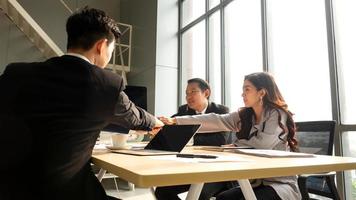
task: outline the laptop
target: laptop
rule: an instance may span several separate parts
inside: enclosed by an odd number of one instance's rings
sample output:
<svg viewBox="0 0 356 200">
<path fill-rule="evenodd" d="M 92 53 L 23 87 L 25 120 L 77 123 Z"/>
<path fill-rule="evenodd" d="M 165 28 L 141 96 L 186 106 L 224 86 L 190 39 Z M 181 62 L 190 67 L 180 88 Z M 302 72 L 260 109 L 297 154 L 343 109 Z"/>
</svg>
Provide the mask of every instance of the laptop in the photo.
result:
<svg viewBox="0 0 356 200">
<path fill-rule="evenodd" d="M 159 155 L 166 155 L 177 154 L 182 151 L 185 146 L 198 130 L 200 128 L 200 124 L 196 124 L 192 125 L 165 125 L 155 136 L 144 148 L 140 149 L 116 150 L 111 151 L 113 152 L 125 154 L 144 156 Z"/>
</svg>

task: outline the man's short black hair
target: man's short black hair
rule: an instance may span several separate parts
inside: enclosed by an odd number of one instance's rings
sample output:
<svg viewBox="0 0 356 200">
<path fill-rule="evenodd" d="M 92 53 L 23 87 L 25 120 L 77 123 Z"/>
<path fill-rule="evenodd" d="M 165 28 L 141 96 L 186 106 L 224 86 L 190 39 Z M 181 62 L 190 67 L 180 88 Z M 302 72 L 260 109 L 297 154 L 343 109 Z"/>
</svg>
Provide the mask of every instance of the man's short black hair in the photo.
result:
<svg viewBox="0 0 356 200">
<path fill-rule="evenodd" d="M 99 40 L 104 38 L 111 42 L 116 39 L 121 35 L 117 22 L 108 16 L 106 14 L 104 11 L 98 9 L 90 8 L 87 6 L 72 14 L 68 19 L 66 25 L 66 29 L 68 38 L 67 43 L 67 49 L 74 48 L 79 48 L 84 50 L 88 50 Z"/>
<path fill-rule="evenodd" d="M 189 79 L 188 82 L 187 80 L 188 84 L 193 83 L 198 83 L 199 88 L 203 91 L 207 90 L 211 91 L 210 86 L 208 82 L 200 78 L 191 78 L 193 79 Z"/>
</svg>

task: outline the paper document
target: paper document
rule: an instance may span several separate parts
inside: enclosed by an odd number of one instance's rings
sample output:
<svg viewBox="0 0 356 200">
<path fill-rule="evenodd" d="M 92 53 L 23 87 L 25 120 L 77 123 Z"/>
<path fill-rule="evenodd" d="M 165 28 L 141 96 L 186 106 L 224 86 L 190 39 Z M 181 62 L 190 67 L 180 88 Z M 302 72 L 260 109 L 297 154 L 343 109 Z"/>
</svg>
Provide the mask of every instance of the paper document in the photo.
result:
<svg viewBox="0 0 356 200">
<path fill-rule="evenodd" d="M 273 158 L 275 157 L 279 158 L 284 157 L 314 157 L 314 155 L 313 154 L 303 153 L 294 152 L 275 150 L 257 149 L 235 149 L 237 150 L 233 150 L 237 153 L 250 155 L 257 156 Z"/>
<path fill-rule="evenodd" d="M 93 149 L 93 152 L 91 153 L 96 154 L 106 153 L 110 152 L 106 147 L 106 145 L 104 144 L 96 144 Z"/>
<path fill-rule="evenodd" d="M 218 155 L 217 158 L 213 159 L 199 158 L 190 158 L 178 157 L 174 155 L 166 155 L 164 156 L 159 156 L 151 157 L 152 159 L 161 160 L 166 160 L 183 162 L 194 163 L 207 163 L 226 162 L 247 162 L 251 161 L 250 159 L 238 157 L 239 156 L 232 156 Z"/>
<path fill-rule="evenodd" d="M 196 147 L 193 148 L 199 150 L 216 151 L 223 151 L 239 149 L 253 149 L 252 147 L 246 146 L 198 146 Z"/>
</svg>

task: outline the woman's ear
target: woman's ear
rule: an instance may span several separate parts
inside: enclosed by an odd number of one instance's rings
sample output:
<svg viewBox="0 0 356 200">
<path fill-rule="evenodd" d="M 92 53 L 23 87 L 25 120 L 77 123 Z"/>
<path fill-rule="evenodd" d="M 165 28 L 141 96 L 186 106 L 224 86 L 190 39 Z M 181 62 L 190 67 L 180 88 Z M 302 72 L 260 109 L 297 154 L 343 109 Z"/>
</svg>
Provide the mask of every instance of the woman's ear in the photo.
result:
<svg viewBox="0 0 356 200">
<path fill-rule="evenodd" d="M 264 89 L 262 89 L 259 91 L 262 98 L 263 97 L 266 95 L 266 90 Z"/>
</svg>

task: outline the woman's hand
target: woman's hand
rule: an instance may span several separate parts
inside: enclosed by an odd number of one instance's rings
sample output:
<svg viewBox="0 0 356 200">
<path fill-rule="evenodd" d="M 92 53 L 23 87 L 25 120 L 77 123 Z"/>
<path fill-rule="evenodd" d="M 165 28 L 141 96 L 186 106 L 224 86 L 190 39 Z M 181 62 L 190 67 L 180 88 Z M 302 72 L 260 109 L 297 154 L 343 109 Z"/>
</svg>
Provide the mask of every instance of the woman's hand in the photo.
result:
<svg viewBox="0 0 356 200">
<path fill-rule="evenodd" d="M 160 120 L 166 125 L 173 125 L 177 124 L 177 122 L 176 118 L 163 117 L 159 117 L 159 121 Z"/>
<path fill-rule="evenodd" d="M 154 125 L 153 129 L 160 129 L 166 124 L 158 118 L 156 118 L 155 127 Z"/>
</svg>

